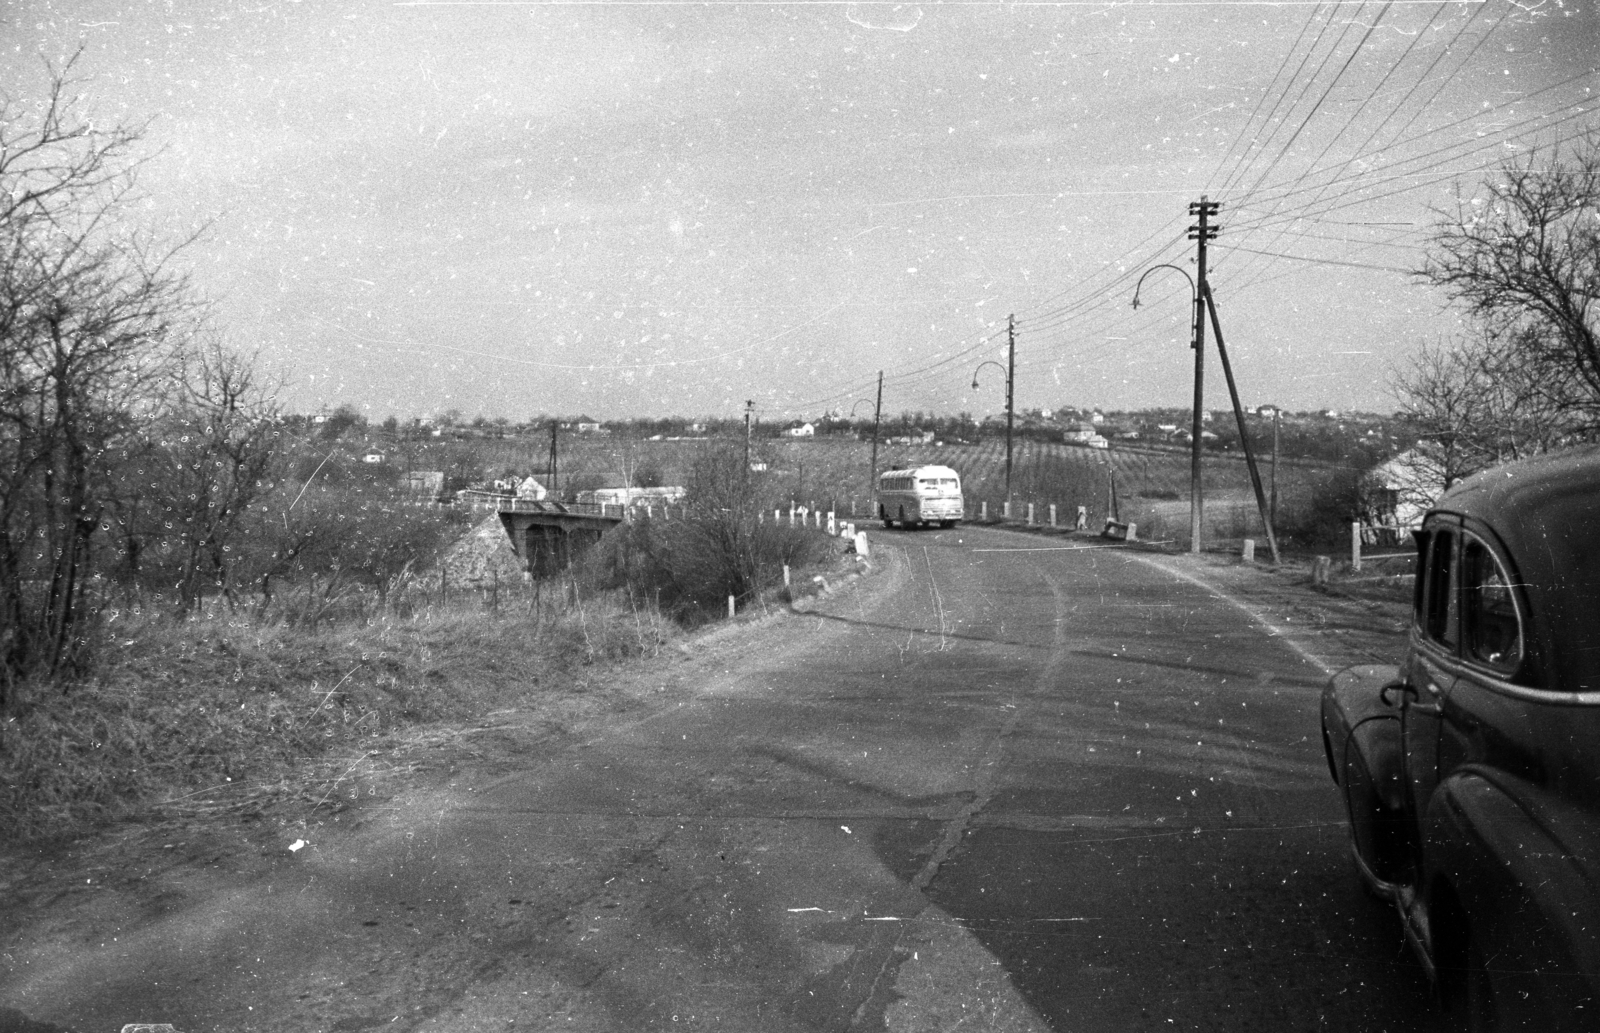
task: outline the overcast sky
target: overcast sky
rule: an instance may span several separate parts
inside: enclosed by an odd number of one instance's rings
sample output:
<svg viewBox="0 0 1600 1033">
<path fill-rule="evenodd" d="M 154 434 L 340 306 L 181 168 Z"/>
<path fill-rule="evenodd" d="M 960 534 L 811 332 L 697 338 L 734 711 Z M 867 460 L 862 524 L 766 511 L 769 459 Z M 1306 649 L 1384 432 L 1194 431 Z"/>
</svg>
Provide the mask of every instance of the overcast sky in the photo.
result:
<svg viewBox="0 0 1600 1033">
<path fill-rule="evenodd" d="M 175 234 L 202 222 L 210 228 L 186 256 L 230 341 L 285 373 L 293 409 L 353 403 L 376 418 L 453 410 L 485 416 L 735 414 L 752 398 L 765 419 L 869 409 L 877 370 L 885 371 L 885 410 L 1000 411 L 1004 377 L 984 360 L 1005 361 L 1007 315 L 1017 316 L 1017 407 L 1187 405 L 1192 391 L 1188 284 L 1171 269 L 1148 278 L 1137 312 L 1129 306 L 1138 274 L 1162 261 L 1194 270 L 1187 205 L 1204 194 L 1222 203 L 1210 277 L 1244 403 L 1390 410 L 1385 371 L 1424 342 L 1460 332 L 1459 319 L 1413 277 L 1436 207 L 1450 207 L 1499 163 L 1596 124 L 1600 25 L 1591 0 L 1458 3 L 992 3 L 506 2 L 14 0 L 0 14 L 11 96 L 37 97 L 43 58 L 60 61 L 78 47 L 97 119 L 156 117 L 147 135 L 150 218 Z M 1215 351 L 1209 355 L 1208 404 L 1227 404 Z"/>
</svg>

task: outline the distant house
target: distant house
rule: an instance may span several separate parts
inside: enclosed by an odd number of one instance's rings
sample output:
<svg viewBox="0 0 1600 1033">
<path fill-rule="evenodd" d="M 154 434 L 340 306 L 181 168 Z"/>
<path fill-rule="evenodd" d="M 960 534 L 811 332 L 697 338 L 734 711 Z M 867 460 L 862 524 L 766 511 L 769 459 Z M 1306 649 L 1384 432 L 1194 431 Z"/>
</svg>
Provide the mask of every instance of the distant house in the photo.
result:
<svg viewBox="0 0 1600 1033">
<path fill-rule="evenodd" d="M 384 462 L 384 455 L 376 453 L 368 453 L 363 456 L 363 462 L 369 464 L 380 464 Z"/>
<path fill-rule="evenodd" d="M 546 488 L 532 476 L 528 476 L 516 485 L 515 493 L 518 498 L 537 500 L 544 500 L 549 494 Z"/>
<path fill-rule="evenodd" d="M 571 430 L 580 433 L 596 433 L 602 431 L 603 423 L 586 415 L 583 415 L 569 421 L 564 421 L 559 424 L 562 429 Z"/>
<path fill-rule="evenodd" d="M 1099 411 L 1093 411 L 1090 416 L 1090 423 L 1097 425 L 1103 423 L 1106 417 Z"/>
<path fill-rule="evenodd" d="M 1108 440 L 1101 435 L 1095 425 L 1091 422 L 1075 422 L 1067 426 L 1062 433 L 1063 443 L 1098 448 L 1108 448 Z"/>
<path fill-rule="evenodd" d="M 803 422 L 787 428 L 782 431 L 783 436 L 794 438 L 807 438 L 814 437 L 815 433 L 815 426 L 809 422 Z"/>
<path fill-rule="evenodd" d="M 1375 529 L 1363 530 L 1363 538 L 1373 544 L 1396 544 L 1400 538 L 1398 529 L 1416 526 L 1444 489 L 1441 464 L 1428 455 L 1426 446 L 1417 446 L 1369 470 L 1364 485 L 1363 524 L 1396 529 L 1386 534 Z"/>
</svg>

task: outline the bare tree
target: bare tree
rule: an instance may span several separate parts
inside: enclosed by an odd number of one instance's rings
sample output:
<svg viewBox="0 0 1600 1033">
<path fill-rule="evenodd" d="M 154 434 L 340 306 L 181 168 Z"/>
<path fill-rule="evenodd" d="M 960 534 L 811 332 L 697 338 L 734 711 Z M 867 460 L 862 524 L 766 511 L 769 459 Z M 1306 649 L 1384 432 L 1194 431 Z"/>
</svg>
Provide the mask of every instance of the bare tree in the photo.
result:
<svg viewBox="0 0 1600 1033">
<path fill-rule="evenodd" d="M 1558 143 L 1502 168 L 1497 179 L 1485 183 L 1482 196 L 1461 202 L 1454 213 L 1443 213 L 1432 239 L 1430 258 L 1418 275 L 1463 304 L 1489 337 L 1505 346 L 1498 373 L 1521 370 L 1539 384 L 1544 411 L 1561 415 L 1568 429 L 1586 432 L 1600 425 L 1600 330 L 1595 302 L 1600 295 L 1600 130 L 1591 130 L 1564 149 Z"/>
<path fill-rule="evenodd" d="M 1422 439 L 1410 457 L 1418 472 L 1415 503 L 1426 505 L 1457 481 L 1487 467 L 1544 452 L 1579 433 L 1582 419 L 1564 403 L 1564 389 L 1554 389 L 1525 358 L 1533 331 L 1523 327 L 1506 340 L 1484 335 L 1424 346 L 1408 365 L 1392 374 L 1392 384 L 1401 401 L 1400 414 L 1412 424 Z"/>
<path fill-rule="evenodd" d="M 184 354 L 179 361 L 179 386 L 172 413 L 162 424 L 161 449 L 167 464 L 164 515 L 176 532 L 177 584 L 179 612 L 192 612 L 209 584 L 233 601 L 232 547 L 253 503 L 271 490 L 281 458 L 279 446 L 280 427 L 275 385 L 263 384 L 257 364 L 212 340 Z"/>
<path fill-rule="evenodd" d="M 110 480 L 107 467 L 170 382 L 173 357 L 191 309 L 187 284 L 169 265 L 175 249 L 159 247 L 119 222 L 132 194 L 139 127 L 98 128 L 77 108 L 67 68 L 50 70 L 47 97 L 33 108 L 14 97 L 0 97 L 0 532 L 0 705 L 17 679 L 30 672 L 55 672 L 81 645 L 84 593 Z"/>
</svg>

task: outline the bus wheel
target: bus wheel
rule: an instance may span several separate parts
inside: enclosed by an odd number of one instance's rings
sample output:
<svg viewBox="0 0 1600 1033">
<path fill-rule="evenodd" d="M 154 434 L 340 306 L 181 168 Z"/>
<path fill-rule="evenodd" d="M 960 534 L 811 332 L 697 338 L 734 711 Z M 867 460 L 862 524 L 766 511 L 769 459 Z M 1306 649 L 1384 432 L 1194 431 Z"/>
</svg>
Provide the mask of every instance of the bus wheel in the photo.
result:
<svg viewBox="0 0 1600 1033">
<path fill-rule="evenodd" d="M 898 508 L 898 521 L 901 527 L 908 530 L 913 529 L 911 525 L 907 523 L 903 506 Z"/>
<path fill-rule="evenodd" d="M 946 529 L 954 528 L 956 521 L 947 519 L 940 522 L 942 527 Z"/>
</svg>

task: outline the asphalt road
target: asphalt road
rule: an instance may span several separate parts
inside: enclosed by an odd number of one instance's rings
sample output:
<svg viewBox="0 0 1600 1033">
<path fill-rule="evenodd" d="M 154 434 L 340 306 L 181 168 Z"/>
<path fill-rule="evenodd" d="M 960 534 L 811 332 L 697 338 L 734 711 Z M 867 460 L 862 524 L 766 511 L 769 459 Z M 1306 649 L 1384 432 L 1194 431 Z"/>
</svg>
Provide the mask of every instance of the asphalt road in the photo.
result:
<svg viewBox="0 0 1600 1033">
<path fill-rule="evenodd" d="M 967 527 L 947 531 L 874 533 L 881 573 L 800 613 L 711 636 L 695 658 L 660 666 L 663 704 L 566 744 L 530 737 L 510 758 L 372 808 L 355 828 L 186 887 L 166 903 L 103 909 L 97 936 L 28 938 L 0 980 L 0 1004 L 83 1033 L 133 1021 L 172 1022 L 181 1030 L 877 1030 L 1429 1030 L 1437 1026 L 1427 987 L 1387 910 L 1364 896 L 1349 866 L 1340 805 L 1322 759 L 1315 708 L 1328 663 L 1172 566 L 1088 539 L 1045 539 Z"/>
</svg>

